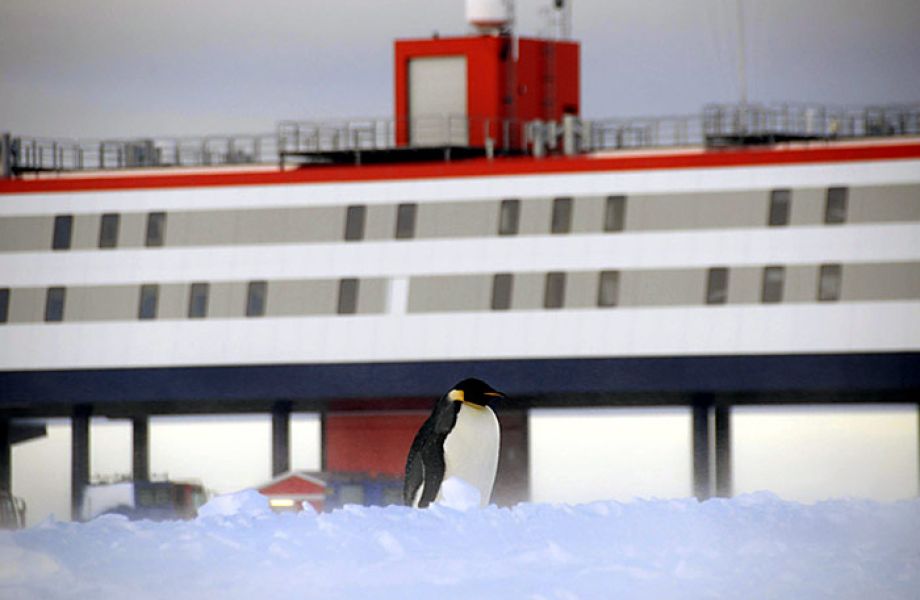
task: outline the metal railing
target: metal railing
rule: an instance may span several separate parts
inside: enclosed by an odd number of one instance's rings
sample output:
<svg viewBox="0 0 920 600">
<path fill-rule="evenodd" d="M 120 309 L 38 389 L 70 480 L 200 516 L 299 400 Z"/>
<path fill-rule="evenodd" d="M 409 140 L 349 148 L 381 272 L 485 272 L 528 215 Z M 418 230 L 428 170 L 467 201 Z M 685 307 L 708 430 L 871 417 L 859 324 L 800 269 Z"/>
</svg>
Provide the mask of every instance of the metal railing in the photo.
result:
<svg viewBox="0 0 920 600">
<path fill-rule="evenodd" d="M 484 146 L 491 143 L 496 150 L 507 152 L 522 152 L 533 139 L 531 124 L 517 119 L 495 119 L 472 117 L 461 115 L 433 115 L 408 118 L 372 118 L 335 121 L 281 121 L 277 129 L 279 151 L 283 153 L 315 153 L 395 149 L 407 148 Z"/>
<path fill-rule="evenodd" d="M 550 153 L 573 153 L 615 149 L 636 149 L 690 146 L 718 146 L 801 141 L 920 135 L 920 104 L 851 108 L 788 104 L 775 106 L 751 105 L 709 105 L 698 115 L 582 120 L 568 117 L 559 122 L 484 119 L 453 115 L 415 117 L 411 119 L 374 118 L 333 121 L 281 121 L 274 133 L 218 136 L 87 140 L 70 140 L 2 135 L 2 164 L 4 177 L 27 172 L 66 171 L 282 164 L 286 155 L 298 155 L 307 163 L 314 154 L 319 163 L 331 153 L 352 153 L 445 147 L 479 149 L 486 155 L 531 153 L 538 156 Z"/>
<path fill-rule="evenodd" d="M 881 137 L 920 134 L 920 104 L 853 108 L 800 104 L 787 104 L 776 106 L 749 105 L 708 105 L 703 112 L 703 129 L 707 138 L 743 137 L 760 136 L 780 141 L 784 139 L 839 139 L 869 137 Z"/>
<path fill-rule="evenodd" d="M 623 119 L 607 119 L 590 121 L 586 132 L 584 148 L 591 151 L 610 149 L 632 149 L 702 145 L 705 141 L 701 119 L 698 115 L 690 116 L 642 117 Z"/>
<path fill-rule="evenodd" d="M 33 137 L 13 137 L 10 142 L 11 164 L 13 172 L 68 171 L 131 169 L 158 167 L 192 167 L 226 165 L 269 164 L 278 162 L 277 137 L 273 134 L 257 135 L 230 135 L 193 137 L 87 140 L 68 140 Z"/>
</svg>

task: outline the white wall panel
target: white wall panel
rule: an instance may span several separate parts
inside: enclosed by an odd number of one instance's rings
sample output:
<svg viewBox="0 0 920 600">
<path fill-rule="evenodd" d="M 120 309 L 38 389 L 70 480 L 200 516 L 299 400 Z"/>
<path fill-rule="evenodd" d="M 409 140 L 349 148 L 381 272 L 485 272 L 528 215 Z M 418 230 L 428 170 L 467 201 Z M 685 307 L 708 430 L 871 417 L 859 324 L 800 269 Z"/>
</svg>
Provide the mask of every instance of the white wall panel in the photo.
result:
<svg viewBox="0 0 920 600">
<path fill-rule="evenodd" d="M 351 183 L 315 183 L 142 190 L 20 194 L 4 194 L 0 203 L 0 216 L 99 213 L 103 212 L 211 210 L 221 208 L 259 208 L 362 204 L 372 205 L 399 202 L 432 202 L 504 198 L 625 194 L 768 190 L 778 188 L 827 187 L 830 183 L 847 186 L 908 184 L 920 182 L 920 160 L 840 162 L 823 164 L 654 170 L 568 174 L 421 179 Z"/>
<path fill-rule="evenodd" d="M 568 310 L 404 315 L 240 319 L 224 320 L 34 324 L 0 326 L 0 370 L 101 368 L 158 366 L 310 363 L 572 357 L 669 356 L 920 351 L 920 302 L 888 302 L 770 306 Z"/>
</svg>

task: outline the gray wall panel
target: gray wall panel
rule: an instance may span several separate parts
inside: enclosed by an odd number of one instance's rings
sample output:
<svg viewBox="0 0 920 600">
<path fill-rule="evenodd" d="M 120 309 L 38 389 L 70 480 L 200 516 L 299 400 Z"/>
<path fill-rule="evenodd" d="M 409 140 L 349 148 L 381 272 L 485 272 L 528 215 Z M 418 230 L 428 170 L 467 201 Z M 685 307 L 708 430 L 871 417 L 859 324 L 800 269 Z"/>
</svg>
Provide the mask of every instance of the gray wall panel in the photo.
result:
<svg viewBox="0 0 920 600">
<path fill-rule="evenodd" d="M 13 217 L 0 219 L 0 252 L 23 251 L 50 250 L 52 245 L 54 218 L 46 216 L 40 217 Z"/>
<path fill-rule="evenodd" d="M 245 316 L 248 290 L 248 282 L 218 282 L 210 284 L 208 318 L 240 318 Z"/>
<path fill-rule="evenodd" d="M 718 193 L 694 193 L 670 195 L 639 195 L 629 197 L 626 213 L 626 230 L 633 231 L 656 230 L 692 229 L 735 227 L 764 227 L 767 222 L 769 199 L 769 191 Z"/>
<path fill-rule="evenodd" d="M 878 264 L 859 264 L 843 265 L 842 275 L 841 301 L 851 301 L 892 300 L 915 299 L 920 298 L 920 263 L 882 263 Z"/>
<path fill-rule="evenodd" d="M 582 272 L 567 272 L 566 279 L 564 306 L 566 308 L 588 308 L 597 306 L 598 281 L 599 273 L 594 271 L 586 271 Z"/>
<path fill-rule="evenodd" d="M 147 215 L 146 213 L 122 213 L 120 219 L 120 228 L 117 247 L 122 248 L 135 248 L 144 247 L 145 243 Z"/>
<path fill-rule="evenodd" d="M 920 221 L 920 186 L 916 185 L 906 186 L 882 186 L 855 188 L 850 189 L 847 221 L 851 223 L 899 222 L 913 222 Z"/>
<path fill-rule="evenodd" d="M 515 310 L 542 309 L 543 305 L 545 280 L 545 273 L 516 273 L 513 278 L 511 304 L 511 308 Z"/>
<path fill-rule="evenodd" d="M 379 278 L 368 278 L 359 280 L 357 314 L 380 314 L 386 311 L 387 296 L 389 288 L 387 279 Z"/>
<path fill-rule="evenodd" d="M 266 309 L 266 316 L 286 316 L 328 314 L 333 314 L 337 311 L 338 280 L 306 280 L 272 281 L 268 282 Z"/>
<path fill-rule="evenodd" d="M 754 267 L 742 267 L 740 268 L 729 268 L 728 275 L 728 297 L 727 302 L 730 304 L 740 304 L 759 303 L 761 296 L 762 268 Z"/>
<path fill-rule="evenodd" d="M 46 295 L 46 288 L 15 288 L 10 290 L 10 302 L 8 311 L 8 323 L 27 323 L 43 321 Z M 65 316 L 66 314 L 66 298 L 65 300 Z"/>
<path fill-rule="evenodd" d="M 168 284 L 159 286 L 159 291 L 157 315 L 157 319 L 186 319 L 188 314 L 189 292 L 190 286 L 187 284 Z"/>
<path fill-rule="evenodd" d="M 65 313 L 65 321 L 72 321 L 133 320 L 137 318 L 137 313 L 139 297 L 139 286 L 105 286 L 71 287 L 66 290 Z"/>
<path fill-rule="evenodd" d="M 409 286 L 408 312 L 454 311 L 490 310 L 492 275 L 463 275 L 461 276 L 446 276 L 414 277 L 410 279 Z"/>
<path fill-rule="evenodd" d="M 72 237 L 71 249 L 79 250 L 92 249 L 98 248 L 99 242 L 99 231 L 101 219 L 101 214 L 90 214 L 88 215 L 74 215 Z"/>
<path fill-rule="evenodd" d="M 824 219 L 824 209 L 826 189 L 810 188 L 806 189 L 792 189 L 789 225 L 811 226 L 822 224 Z"/>
<path fill-rule="evenodd" d="M 548 235 L 550 231 L 552 207 L 552 199 L 548 198 L 521 198 L 520 226 L 519 233 L 523 235 Z"/>
<path fill-rule="evenodd" d="M 787 266 L 785 269 L 785 275 L 783 295 L 783 302 L 816 302 L 818 294 L 818 279 L 819 267 L 816 265 L 802 265 L 800 266 Z"/>
<path fill-rule="evenodd" d="M 572 233 L 594 233 L 601 232 L 603 229 L 606 204 L 606 197 L 590 196 L 588 197 L 576 197 L 574 200 L 574 211 L 572 225 Z"/>
<path fill-rule="evenodd" d="M 238 211 L 191 211 L 169 213 L 165 244 L 169 246 L 216 245 L 222 245 L 231 244 L 235 242 L 238 217 Z"/>
<path fill-rule="evenodd" d="M 390 205 L 373 205 L 367 207 L 365 222 L 365 240 L 389 240 L 394 239 L 394 235 L 396 222 L 396 204 Z M 340 228 L 340 236 L 343 237 L 344 227 L 344 216 L 343 222 Z"/>
<path fill-rule="evenodd" d="M 419 205 L 417 214 L 416 229 L 416 237 L 421 238 L 482 237 L 497 236 L 499 204 L 498 200 L 488 202 L 455 202 L 428 204 Z"/>
<path fill-rule="evenodd" d="M 620 277 L 620 297 L 622 306 L 661 306 L 684 305 L 700 305 L 705 302 L 706 269 L 665 269 L 653 271 L 622 271 Z"/>
</svg>

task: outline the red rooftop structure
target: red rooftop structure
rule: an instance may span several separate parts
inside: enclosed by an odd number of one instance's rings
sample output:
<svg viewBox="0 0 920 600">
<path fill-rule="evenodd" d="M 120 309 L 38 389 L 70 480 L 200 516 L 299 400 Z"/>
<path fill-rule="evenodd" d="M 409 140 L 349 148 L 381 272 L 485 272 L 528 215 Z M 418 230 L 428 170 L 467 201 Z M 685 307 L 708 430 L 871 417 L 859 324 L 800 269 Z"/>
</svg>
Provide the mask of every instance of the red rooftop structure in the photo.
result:
<svg viewBox="0 0 920 600">
<path fill-rule="evenodd" d="M 536 120 L 560 121 L 565 114 L 580 115 L 579 42 L 515 37 L 509 34 L 461 37 L 400 40 L 395 43 L 395 112 L 397 145 L 420 145 L 484 147 L 488 136 L 498 148 L 506 144 L 516 146 L 524 123 Z"/>
</svg>

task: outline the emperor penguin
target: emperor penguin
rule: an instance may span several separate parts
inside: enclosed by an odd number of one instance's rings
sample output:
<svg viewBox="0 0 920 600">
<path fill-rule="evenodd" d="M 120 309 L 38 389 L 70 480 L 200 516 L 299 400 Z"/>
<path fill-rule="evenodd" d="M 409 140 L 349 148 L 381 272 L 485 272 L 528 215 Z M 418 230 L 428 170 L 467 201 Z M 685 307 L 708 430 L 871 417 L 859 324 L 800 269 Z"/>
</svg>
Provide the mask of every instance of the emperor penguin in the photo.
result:
<svg viewBox="0 0 920 600">
<path fill-rule="evenodd" d="M 489 403 L 506 397 L 479 379 L 469 378 L 458 383 L 437 401 L 431 414 L 416 434 L 407 458 L 403 495 L 405 505 L 422 508 L 440 498 L 441 483 L 451 477 L 458 477 L 480 490 L 480 506 L 486 506 L 490 500 L 498 463 L 500 436 L 499 423 Z"/>
</svg>

